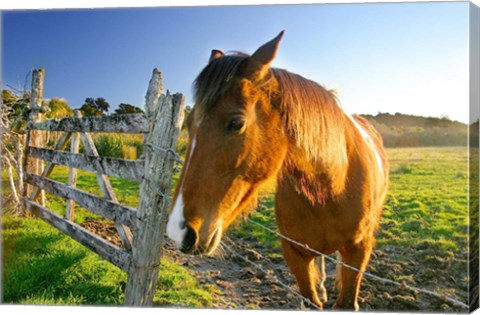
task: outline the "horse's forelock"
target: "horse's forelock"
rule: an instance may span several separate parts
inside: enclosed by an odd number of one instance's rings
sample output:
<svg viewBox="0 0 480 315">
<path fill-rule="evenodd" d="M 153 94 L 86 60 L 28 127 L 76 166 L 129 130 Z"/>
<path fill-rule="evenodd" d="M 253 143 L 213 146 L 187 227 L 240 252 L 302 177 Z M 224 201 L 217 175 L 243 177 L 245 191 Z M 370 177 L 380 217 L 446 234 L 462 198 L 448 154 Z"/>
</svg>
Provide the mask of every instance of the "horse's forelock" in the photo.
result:
<svg viewBox="0 0 480 315">
<path fill-rule="evenodd" d="M 209 63 L 197 77 L 194 83 L 194 94 L 196 106 L 199 107 L 200 112 L 206 112 L 214 106 L 217 99 L 224 95 L 231 87 L 234 76 L 238 73 L 240 66 L 244 60 L 248 58 L 248 55 L 238 52 L 228 54 Z"/>
</svg>

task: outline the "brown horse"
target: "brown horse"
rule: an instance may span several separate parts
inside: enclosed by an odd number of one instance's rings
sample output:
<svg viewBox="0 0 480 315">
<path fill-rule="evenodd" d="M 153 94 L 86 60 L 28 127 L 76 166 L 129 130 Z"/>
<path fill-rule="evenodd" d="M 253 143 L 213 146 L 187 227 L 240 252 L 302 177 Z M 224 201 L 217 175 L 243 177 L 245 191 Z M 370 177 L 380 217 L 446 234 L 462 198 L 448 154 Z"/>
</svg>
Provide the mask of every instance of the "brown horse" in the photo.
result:
<svg viewBox="0 0 480 315">
<path fill-rule="evenodd" d="M 211 253 L 217 248 L 223 233 L 242 210 L 253 208 L 260 185 L 276 175 L 277 179 L 275 211 L 278 228 L 282 234 L 327 255 L 339 251 L 343 262 L 361 270 L 365 270 L 374 244 L 374 232 L 381 214 L 388 184 L 388 167 L 380 136 L 364 118 L 348 116 L 340 107 L 334 94 L 314 82 L 287 71 L 269 67 L 276 55 L 283 31 L 276 38 L 260 47 L 252 56 L 239 53 L 225 54 L 218 50 L 213 50 L 208 64 L 198 76 L 195 83 L 195 106 L 187 121 L 190 139 L 184 167 L 176 190 L 167 228 L 167 233 L 185 253 Z M 326 298 L 324 285 L 325 274 L 316 267 L 314 253 L 282 239 L 283 256 L 296 278 L 301 294 L 320 307 Z M 335 308 L 358 309 L 357 299 L 362 275 L 342 266 L 337 279 L 342 287 Z"/>
</svg>

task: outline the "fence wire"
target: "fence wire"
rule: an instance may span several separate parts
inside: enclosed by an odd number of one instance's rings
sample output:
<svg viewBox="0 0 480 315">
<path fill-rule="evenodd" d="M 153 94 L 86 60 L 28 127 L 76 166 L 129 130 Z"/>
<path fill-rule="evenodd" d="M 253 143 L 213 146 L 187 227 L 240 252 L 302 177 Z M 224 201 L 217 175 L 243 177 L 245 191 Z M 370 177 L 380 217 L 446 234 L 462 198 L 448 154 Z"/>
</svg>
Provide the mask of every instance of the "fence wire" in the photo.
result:
<svg viewBox="0 0 480 315">
<path fill-rule="evenodd" d="M 171 154 L 170 158 L 179 164 L 183 166 L 184 162 L 181 158 L 179 154 L 174 150 L 176 149 L 169 148 L 165 148 L 157 145 L 151 142 L 149 142 L 144 145 L 148 146 L 154 150 L 158 152 L 160 152 L 164 154 Z"/>
<path fill-rule="evenodd" d="M 349 265 L 343 262 L 321 252 L 311 248 L 306 244 L 301 243 L 267 227 L 249 218 L 248 221 L 269 232 L 279 237 L 327 259 L 346 268 L 353 270 L 369 278 L 396 286 L 402 289 L 407 289 L 414 292 L 426 294 L 451 303 L 455 305 L 459 306 L 468 310 L 469 306 L 461 301 L 445 295 L 425 289 L 420 288 L 409 285 L 404 282 L 399 282 L 372 274 Z M 185 163 L 180 157 L 177 152 L 170 148 L 163 148 L 151 143 L 146 144 L 154 149 L 162 152 L 166 154 L 170 153 L 172 159 L 181 165 Z M 274 274 L 274 277 L 278 284 L 285 288 L 303 301 L 317 309 L 321 309 L 317 305 L 297 292 L 291 289 L 289 286 L 282 282 Z M 221 242 L 225 249 L 235 256 L 238 257 L 254 267 L 267 274 L 268 274 L 266 270 L 238 253 L 232 248 L 223 242 Z"/>
<path fill-rule="evenodd" d="M 399 287 L 403 289 L 407 289 L 418 293 L 422 293 L 430 295 L 459 306 L 464 308 L 469 309 L 468 305 L 460 301 L 442 294 L 437 293 L 432 291 L 420 288 L 415 287 L 407 284 L 403 281 L 402 283 L 388 279 L 380 277 L 365 271 L 362 271 L 341 261 L 336 259 L 316 250 L 311 248 L 306 244 L 301 243 L 288 237 L 265 226 L 249 218 L 248 221 L 269 232 L 279 237 L 303 248 L 311 252 L 324 257 L 329 260 L 346 268 L 348 268 L 368 277 L 381 282 L 391 284 Z"/>
<path fill-rule="evenodd" d="M 281 281 L 275 274 L 272 274 L 273 278 L 276 282 L 277 283 L 291 293 L 296 296 L 309 305 L 310 305 L 314 308 L 319 310 L 323 310 L 309 299 L 307 298 L 306 298 L 296 291 L 291 288 L 290 287 L 290 286 Z M 223 241 L 221 241 L 223 248 L 235 256 L 246 262 L 255 268 L 261 271 L 265 274 L 268 275 L 268 271 L 261 266 L 248 259 L 248 258 L 242 255 L 235 251 L 232 247 L 228 245 Z M 230 239 L 229 241 L 233 243 Z"/>
</svg>

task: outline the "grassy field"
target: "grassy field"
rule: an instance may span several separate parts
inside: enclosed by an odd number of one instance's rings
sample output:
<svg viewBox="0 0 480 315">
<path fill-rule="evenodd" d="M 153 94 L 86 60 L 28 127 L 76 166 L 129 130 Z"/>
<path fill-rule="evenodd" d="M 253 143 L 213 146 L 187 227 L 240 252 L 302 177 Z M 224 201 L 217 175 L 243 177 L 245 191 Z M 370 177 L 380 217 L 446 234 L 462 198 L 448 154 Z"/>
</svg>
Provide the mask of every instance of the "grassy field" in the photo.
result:
<svg viewBox="0 0 480 315">
<path fill-rule="evenodd" d="M 390 165 L 390 187 L 378 237 L 377 245 L 381 246 L 389 244 L 407 246 L 427 242 L 448 254 L 454 251 L 466 251 L 468 227 L 468 187 L 467 176 L 468 168 L 466 148 L 405 148 L 387 149 Z M 260 206 L 251 218 L 271 228 L 275 228 L 272 210 L 275 196 L 267 193 L 262 199 Z M 276 237 L 258 227 L 242 221 L 235 232 L 243 236 L 253 235 L 263 242 L 269 243 L 274 247 L 279 246 L 279 242 Z"/>
<path fill-rule="evenodd" d="M 449 252 L 466 250 L 468 230 L 468 218 L 467 214 L 468 204 L 468 173 L 467 152 L 466 148 L 427 148 L 421 150 L 411 148 L 407 149 L 395 149 L 389 150 L 389 154 L 391 166 L 391 187 L 383 218 L 379 244 L 390 243 L 408 246 L 420 242 L 428 242 L 445 252 Z"/>
<path fill-rule="evenodd" d="M 123 304 L 126 274 L 116 267 L 100 258 L 89 250 L 42 221 L 31 217 L 25 218 L 15 218 L 7 215 L 2 218 L 3 228 L 3 262 L 4 266 L 3 285 L 3 293 L 4 303 L 37 304 L 63 304 L 74 305 L 78 304 L 95 305 Z M 213 304 L 215 288 L 209 285 L 199 286 L 188 270 L 163 259 L 154 300 L 154 305 L 165 306 L 171 305 L 193 307 L 207 307 Z M 111 177 L 111 182 L 119 202 L 134 207 L 138 205 L 139 184 L 135 182 Z M 94 174 L 79 170 L 77 188 L 96 194 L 101 194 Z M 60 215 L 65 215 L 65 201 L 59 197 L 46 193 L 47 207 Z M 101 218 L 77 206 L 75 210 L 75 222 L 81 224 L 88 220 Z M 56 165 L 51 177 L 57 181 L 66 183 L 68 178 L 68 168 Z M 2 186 L 8 188 L 5 175 Z"/>
<path fill-rule="evenodd" d="M 427 148 L 403 148 L 387 149 L 390 163 L 390 187 L 384 211 L 377 234 L 377 245 L 367 271 L 378 276 L 450 296 L 464 302 L 467 301 L 469 280 L 468 275 L 468 153 L 466 148 L 456 147 L 431 147 Z M 361 295 L 362 307 L 372 310 L 386 309 L 393 310 L 412 310 L 464 311 L 461 309 L 452 309 L 440 300 L 424 294 L 419 295 L 374 281 L 363 281 Z M 265 244 L 258 250 L 272 257 L 281 257 L 280 242 L 275 235 L 247 221 L 243 221 L 229 232 L 234 236 L 249 240 L 250 244 Z M 261 200 L 260 205 L 250 218 L 272 229 L 276 229 L 272 209 L 275 197 L 267 193 Z M 335 284 L 328 277 L 327 282 L 328 288 L 334 288 Z M 329 289 L 330 298 L 335 298 L 335 290 Z"/>
<path fill-rule="evenodd" d="M 400 148 L 387 150 L 390 162 L 391 184 L 387 202 L 378 235 L 377 247 L 384 248 L 390 246 L 407 249 L 417 246 L 430 247 L 436 256 L 466 257 L 468 249 L 468 216 L 467 148 Z M 3 220 L 4 257 L 4 303 L 64 304 L 121 304 L 123 300 L 123 289 L 126 279 L 125 274 L 86 249 L 41 221 L 31 218 L 22 219 L 5 216 Z M 213 287 L 198 285 L 189 271 L 164 259 L 154 302 L 158 305 L 179 305 L 201 307 L 213 305 L 215 296 Z M 275 236 L 245 221 L 240 221 L 229 233 L 237 237 L 252 238 L 265 245 L 267 254 L 270 248 L 271 255 L 278 255 L 279 241 Z M 112 184 L 121 203 L 136 207 L 138 200 L 138 183 L 112 178 Z M 261 198 L 261 203 L 256 212 L 252 213 L 251 218 L 274 229 L 273 196 L 268 187 Z M 80 172 L 78 187 L 96 194 L 99 190 L 93 173 Z M 59 198 L 47 195 L 48 207 L 63 215 L 65 202 Z M 96 216 L 77 208 L 75 221 L 79 224 Z M 51 177 L 62 182 L 67 182 L 67 171 L 59 166 Z M 450 267 L 456 269 L 467 268 L 458 262 Z"/>
</svg>

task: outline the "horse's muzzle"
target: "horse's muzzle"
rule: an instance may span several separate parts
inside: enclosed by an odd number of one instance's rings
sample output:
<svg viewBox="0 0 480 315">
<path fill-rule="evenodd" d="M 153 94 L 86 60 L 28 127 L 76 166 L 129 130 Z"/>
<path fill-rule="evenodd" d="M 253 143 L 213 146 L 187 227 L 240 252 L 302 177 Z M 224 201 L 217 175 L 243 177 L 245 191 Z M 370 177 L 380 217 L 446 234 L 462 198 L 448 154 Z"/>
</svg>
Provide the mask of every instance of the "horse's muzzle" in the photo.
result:
<svg viewBox="0 0 480 315">
<path fill-rule="evenodd" d="M 215 251 L 220 242 L 222 235 L 222 228 L 218 227 L 208 238 L 206 242 L 202 243 L 197 232 L 192 228 L 188 224 L 186 227 L 187 231 L 181 247 L 180 249 L 183 253 L 195 255 L 204 254 L 208 255 Z"/>
<path fill-rule="evenodd" d="M 181 250 L 184 253 L 193 253 L 198 239 L 198 236 L 195 230 L 193 229 L 188 225 L 186 226 L 187 230 L 184 239 L 182 243 Z"/>
</svg>

